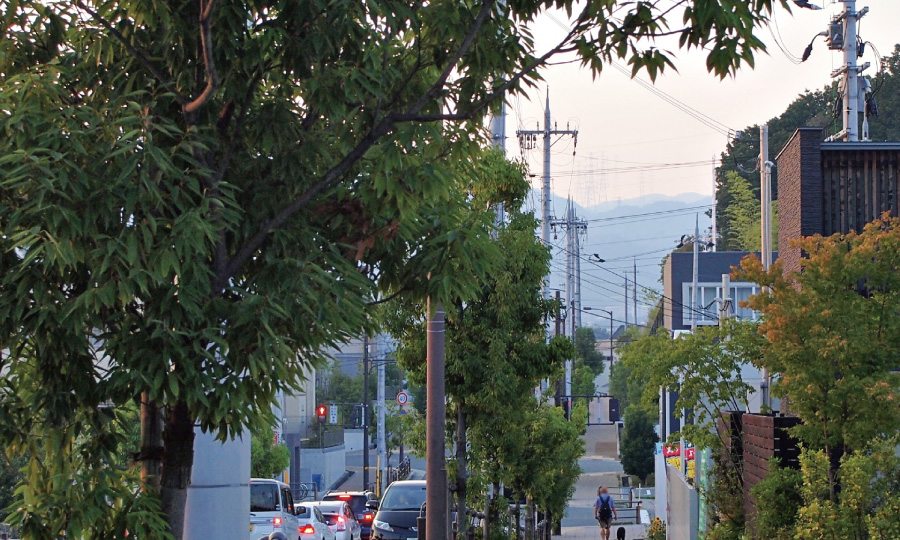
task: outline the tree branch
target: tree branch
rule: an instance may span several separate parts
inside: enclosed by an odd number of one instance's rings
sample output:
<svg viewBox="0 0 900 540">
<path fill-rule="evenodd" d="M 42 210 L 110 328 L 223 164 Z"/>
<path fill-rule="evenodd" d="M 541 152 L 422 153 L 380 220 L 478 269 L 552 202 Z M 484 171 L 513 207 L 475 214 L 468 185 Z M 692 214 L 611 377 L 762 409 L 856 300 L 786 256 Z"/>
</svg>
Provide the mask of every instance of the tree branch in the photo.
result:
<svg viewBox="0 0 900 540">
<path fill-rule="evenodd" d="M 159 81 L 162 87 L 174 95 L 179 102 L 183 104 L 189 102 L 188 98 L 178 92 L 175 88 L 149 60 L 146 55 L 127 40 L 123 34 L 116 29 L 97 12 L 91 9 L 81 1 L 77 1 L 77 6 L 88 13 L 92 18 L 102 26 L 114 37 L 123 44 L 128 53 L 144 66 L 151 74 L 155 78 Z"/>
<path fill-rule="evenodd" d="M 490 8 L 497 0 L 486 0 L 474 22 L 473 27 L 434 84 L 403 114 L 393 113 L 387 115 L 336 165 L 330 169 L 306 191 L 282 209 L 271 219 L 263 223 L 258 230 L 238 251 L 227 263 L 223 271 L 217 273 L 213 283 L 213 291 L 220 292 L 227 286 L 228 282 L 265 242 L 270 232 L 283 224 L 312 200 L 320 194 L 358 162 L 380 137 L 392 131 L 395 123 L 411 121 L 466 120 L 471 119 L 476 113 L 489 105 L 506 91 L 552 56 L 560 52 L 578 30 L 574 29 L 555 47 L 540 57 L 535 59 L 526 67 L 480 101 L 469 112 L 450 115 L 421 115 L 420 112 L 443 87 L 456 65 L 472 45 L 477 34 L 490 12 Z"/>
<path fill-rule="evenodd" d="M 201 14 L 199 19 L 201 43 L 203 51 L 203 58 L 206 74 L 207 83 L 206 86 L 200 95 L 192 101 L 184 105 L 183 109 L 186 114 L 191 114 L 195 112 L 207 102 L 219 85 L 219 80 L 215 64 L 212 46 L 211 25 L 211 17 L 212 11 L 216 4 L 216 0 L 207 0 L 205 8 L 203 5 L 203 0 L 200 0 L 201 10 Z"/>
</svg>

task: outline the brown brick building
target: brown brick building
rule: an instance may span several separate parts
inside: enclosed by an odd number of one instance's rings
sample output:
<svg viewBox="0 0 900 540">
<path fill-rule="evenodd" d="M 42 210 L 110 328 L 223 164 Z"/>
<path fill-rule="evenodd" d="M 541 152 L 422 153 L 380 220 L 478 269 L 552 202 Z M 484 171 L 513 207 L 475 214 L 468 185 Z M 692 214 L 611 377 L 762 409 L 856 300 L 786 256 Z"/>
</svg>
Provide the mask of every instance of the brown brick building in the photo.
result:
<svg viewBox="0 0 900 540">
<path fill-rule="evenodd" d="M 799 128 L 794 134 L 776 158 L 778 172 L 779 254 L 786 272 L 799 270 L 802 256 L 799 249 L 791 247 L 791 240 L 817 234 L 828 235 L 862 230 L 865 224 L 879 217 L 886 211 L 895 216 L 900 215 L 900 143 L 852 142 L 823 142 L 824 132 L 819 128 Z"/>
</svg>

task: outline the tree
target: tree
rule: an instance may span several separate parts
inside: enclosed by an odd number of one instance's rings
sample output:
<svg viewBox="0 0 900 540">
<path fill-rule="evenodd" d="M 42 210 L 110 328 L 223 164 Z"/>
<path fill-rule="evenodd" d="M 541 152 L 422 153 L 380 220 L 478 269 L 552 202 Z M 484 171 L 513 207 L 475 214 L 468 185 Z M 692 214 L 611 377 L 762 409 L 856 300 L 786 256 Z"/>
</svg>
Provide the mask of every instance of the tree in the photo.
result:
<svg viewBox="0 0 900 540">
<path fill-rule="evenodd" d="M 457 494 L 461 517 L 481 494 L 487 483 L 508 483 L 511 463 L 531 447 L 523 446 L 523 416 L 537 406 L 532 390 L 544 379 L 559 377 L 564 360 L 576 356 L 572 341 L 560 336 L 547 344 L 544 340 L 544 322 L 558 306 L 556 302 L 544 299 L 540 290 L 549 265 L 549 251 L 534 235 L 535 221 L 532 215 L 523 213 L 520 209 L 529 189 L 521 165 L 507 161 L 501 153 L 492 153 L 485 162 L 485 175 L 474 179 L 470 189 L 473 195 L 469 211 L 474 213 L 493 212 L 490 202 L 499 186 L 508 193 L 511 204 L 507 206 L 509 222 L 498 231 L 495 242 L 497 249 L 496 265 L 485 278 L 478 291 L 465 302 L 458 301 L 446 309 L 446 390 L 453 406 L 451 424 L 456 426 L 455 455 Z M 426 372 L 425 353 L 424 304 L 412 304 L 396 315 L 392 327 L 401 344 L 396 357 L 413 384 L 424 384 Z M 583 364 L 578 381 L 581 390 L 592 391 L 593 375 Z"/>
<path fill-rule="evenodd" d="M 286 470 L 290 464 L 290 450 L 283 444 L 277 443 L 274 439 L 274 433 L 271 429 L 255 431 L 252 435 L 251 442 L 251 475 L 258 478 L 272 478 Z"/>
<path fill-rule="evenodd" d="M 895 433 L 900 427 L 900 409 L 883 405 L 899 400 L 900 374 L 896 373 L 896 360 L 900 355 L 900 321 L 896 316 L 900 299 L 900 219 L 887 217 L 868 223 L 862 232 L 828 237 L 814 236 L 797 242 L 808 256 L 801 271 L 784 276 L 779 263 L 766 273 L 757 258 L 747 257 L 736 279 L 753 281 L 768 288 L 748 301 L 748 306 L 764 314 L 759 331 L 765 338 L 757 363 L 765 366 L 777 376 L 772 393 L 789 399 L 791 411 L 804 421 L 793 431 L 809 448 L 841 453 L 863 448 L 875 437 Z"/>
<path fill-rule="evenodd" d="M 268 421 L 277 390 L 296 388 L 307 363 L 320 363 L 323 349 L 359 334 L 367 325 L 366 306 L 386 294 L 430 295 L 448 304 L 465 297 L 493 260 L 482 223 L 459 220 L 468 195 L 449 179 L 473 174 L 484 139 L 482 119 L 503 95 L 520 93 L 540 79 L 536 70 L 558 54 L 573 52 L 596 74 L 615 56 L 655 78 L 672 60 L 653 40 L 660 34 L 679 34 L 681 46 L 705 51 L 708 69 L 725 78 L 765 48 L 753 32 L 779 0 L 744 3 L 690 0 L 677 12 L 650 2 L 590 2 L 576 14 L 573 29 L 546 53 L 537 54 L 528 24 L 551 5 L 573 11 L 574 2 L 410 1 L 268 3 L 227 0 L 177 3 L 94 0 L 55 2 L 16 0 L 7 5 L 0 42 L 0 161 L 5 172 L 0 187 L 0 350 L 12 351 L 14 361 L 5 376 L 23 406 L 3 420 L 3 443 L 38 460 L 39 429 L 78 435 L 66 428 L 105 421 L 94 412 L 102 402 L 117 405 L 140 399 L 146 429 L 139 456 L 147 499 L 157 493 L 170 533 L 181 539 L 187 489 L 192 470 L 194 425 L 225 439 Z M 51 484 L 30 494 L 50 508 L 72 508 L 65 491 Z M 92 479 L 104 476 L 105 455 L 83 463 Z M 47 522 L 36 510 L 24 519 Z"/>
<path fill-rule="evenodd" d="M 753 192 L 750 181 L 737 172 L 730 171 L 726 173 L 726 181 L 724 188 L 727 192 L 724 196 L 731 198 L 731 203 L 724 209 L 729 225 L 728 234 L 730 239 L 729 246 L 736 250 L 743 251 L 759 251 L 761 247 L 761 202 L 758 194 Z M 777 229 L 778 217 L 776 200 L 773 204 L 773 217 L 772 222 L 774 243 L 772 248 L 777 251 Z"/>
<path fill-rule="evenodd" d="M 594 329 L 590 327 L 576 328 L 575 341 L 576 353 L 578 358 L 596 374 L 602 373 L 604 369 L 604 355 L 597 350 L 596 346 L 597 338 L 596 340 Z"/>
<path fill-rule="evenodd" d="M 624 427 L 621 445 L 621 463 L 626 474 L 637 476 L 644 484 L 649 475 L 654 471 L 655 463 L 656 443 L 660 440 L 654 430 L 654 424 L 642 408 L 635 406 L 626 411 Z"/>
</svg>

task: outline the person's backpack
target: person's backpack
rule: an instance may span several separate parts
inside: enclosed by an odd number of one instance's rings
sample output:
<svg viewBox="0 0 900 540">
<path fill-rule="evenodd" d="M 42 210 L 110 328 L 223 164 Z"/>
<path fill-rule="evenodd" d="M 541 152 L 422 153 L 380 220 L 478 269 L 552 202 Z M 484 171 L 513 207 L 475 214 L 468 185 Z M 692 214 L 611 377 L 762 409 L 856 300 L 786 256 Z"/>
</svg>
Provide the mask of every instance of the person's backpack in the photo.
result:
<svg viewBox="0 0 900 540">
<path fill-rule="evenodd" d="M 611 496 L 607 495 L 604 497 L 602 494 L 600 497 L 599 519 L 607 521 L 611 519 L 612 515 L 611 505 L 610 504 L 611 500 Z"/>
</svg>

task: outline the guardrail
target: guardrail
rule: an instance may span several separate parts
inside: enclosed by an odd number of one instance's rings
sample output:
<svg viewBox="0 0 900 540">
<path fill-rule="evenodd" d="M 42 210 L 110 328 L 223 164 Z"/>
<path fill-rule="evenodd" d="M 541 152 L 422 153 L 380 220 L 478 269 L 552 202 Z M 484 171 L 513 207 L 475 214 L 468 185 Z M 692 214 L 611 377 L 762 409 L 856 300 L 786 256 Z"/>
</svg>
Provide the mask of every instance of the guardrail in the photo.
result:
<svg viewBox="0 0 900 540">
<path fill-rule="evenodd" d="M 409 459 L 407 456 L 396 468 L 392 467 L 389 467 L 386 472 L 386 485 L 389 485 L 394 482 L 399 480 L 403 480 L 409 477 L 411 470 L 411 464 Z"/>
</svg>

